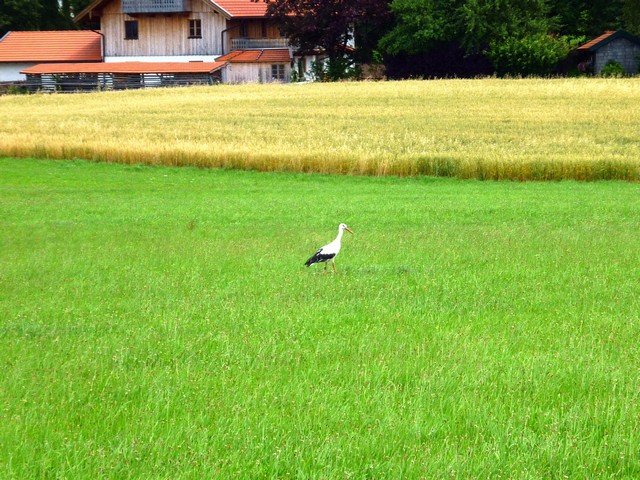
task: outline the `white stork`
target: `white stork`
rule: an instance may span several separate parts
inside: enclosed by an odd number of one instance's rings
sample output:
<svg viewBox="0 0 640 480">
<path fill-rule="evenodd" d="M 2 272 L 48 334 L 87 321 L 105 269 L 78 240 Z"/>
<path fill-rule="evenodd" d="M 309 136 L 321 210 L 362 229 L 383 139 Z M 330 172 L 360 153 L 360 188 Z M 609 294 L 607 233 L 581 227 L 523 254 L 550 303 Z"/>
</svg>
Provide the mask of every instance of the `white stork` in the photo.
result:
<svg viewBox="0 0 640 480">
<path fill-rule="evenodd" d="M 327 268 L 327 262 L 331 261 L 335 273 L 338 274 L 335 265 L 335 258 L 341 250 L 341 240 L 345 230 L 352 234 L 354 233 L 352 231 L 346 224 L 342 223 L 339 226 L 339 231 L 335 240 L 319 249 L 314 255 L 304 263 L 308 267 L 316 263 L 325 263 L 324 271 L 326 272 Z"/>
</svg>

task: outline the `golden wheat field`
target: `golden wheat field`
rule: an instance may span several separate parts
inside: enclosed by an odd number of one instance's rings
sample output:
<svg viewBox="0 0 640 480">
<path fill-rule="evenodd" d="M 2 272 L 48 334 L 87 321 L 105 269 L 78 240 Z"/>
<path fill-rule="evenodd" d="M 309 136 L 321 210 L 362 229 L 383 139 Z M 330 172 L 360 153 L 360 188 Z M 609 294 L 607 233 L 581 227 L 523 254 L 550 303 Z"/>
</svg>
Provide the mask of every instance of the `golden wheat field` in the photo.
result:
<svg viewBox="0 0 640 480">
<path fill-rule="evenodd" d="M 219 86 L 72 94 L 45 94 L 0 97 L 0 156 L 64 159 L 78 158 L 100 161 L 286 171 L 376 175 L 435 175 L 468 178 L 536 180 L 572 178 L 582 180 L 607 179 L 640 180 L 640 78 L 616 79 L 573 79 L 492 79 L 313 84 Z"/>
</svg>

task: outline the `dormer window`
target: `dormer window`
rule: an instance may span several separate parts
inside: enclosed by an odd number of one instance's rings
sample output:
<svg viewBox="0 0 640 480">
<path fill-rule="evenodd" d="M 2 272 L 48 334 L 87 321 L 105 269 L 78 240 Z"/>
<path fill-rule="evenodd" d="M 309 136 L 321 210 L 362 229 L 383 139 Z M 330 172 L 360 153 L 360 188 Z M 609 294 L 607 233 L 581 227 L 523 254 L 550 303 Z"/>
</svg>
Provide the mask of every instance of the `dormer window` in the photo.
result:
<svg viewBox="0 0 640 480">
<path fill-rule="evenodd" d="M 125 40 L 137 40 L 138 38 L 138 21 L 134 20 L 130 21 L 130 20 L 124 22 L 125 32 Z"/>
<path fill-rule="evenodd" d="M 194 39 L 198 39 L 202 38 L 202 23 L 201 19 L 189 19 L 189 36 L 188 38 Z"/>
</svg>

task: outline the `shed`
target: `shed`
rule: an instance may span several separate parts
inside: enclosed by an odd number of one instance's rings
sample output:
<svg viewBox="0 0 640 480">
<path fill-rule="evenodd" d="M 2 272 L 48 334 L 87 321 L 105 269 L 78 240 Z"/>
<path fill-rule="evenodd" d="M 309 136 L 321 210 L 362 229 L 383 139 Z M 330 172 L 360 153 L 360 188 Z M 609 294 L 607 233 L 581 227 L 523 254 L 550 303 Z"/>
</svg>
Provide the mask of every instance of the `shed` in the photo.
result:
<svg viewBox="0 0 640 480">
<path fill-rule="evenodd" d="M 22 71 L 27 77 L 27 83 L 30 88 L 54 91 L 72 91 L 106 89 L 126 89 L 171 86 L 192 85 L 203 85 L 215 83 L 219 83 L 221 79 L 221 70 L 226 66 L 226 62 L 111 62 L 107 63 L 72 63 L 40 64 Z"/>
<path fill-rule="evenodd" d="M 638 74 L 640 62 L 640 38 L 632 35 L 624 30 L 618 30 L 616 31 L 609 31 L 579 47 L 577 50 L 588 55 L 588 60 L 591 64 L 595 74 L 600 74 L 604 66 L 611 60 L 615 61 L 621 64 L 627 74 Z"/>
<path fill-rule="evenodd" d="M 92 30 L 80 30 L 78 31 L 10 31 L 0 39 L 0 82 L 12 82 L 25 80 L 25 75 L 20 73 L 24 69 L 44 63 L 71 62 L 75 63 L 88 62 L 99 62 L 103 61 L 102 48 L 102 37 L 100 33 Z"/>
</svg>

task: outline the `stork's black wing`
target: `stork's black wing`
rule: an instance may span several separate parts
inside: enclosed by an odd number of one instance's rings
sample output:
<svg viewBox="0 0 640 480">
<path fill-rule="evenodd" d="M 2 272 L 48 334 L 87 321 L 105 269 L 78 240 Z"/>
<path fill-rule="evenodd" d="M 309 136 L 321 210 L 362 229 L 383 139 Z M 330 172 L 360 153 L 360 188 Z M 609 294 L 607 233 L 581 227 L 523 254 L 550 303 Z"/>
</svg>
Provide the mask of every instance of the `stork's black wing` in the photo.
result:
<svg viewBox="0 0 640 480">
<path fill-rule="evenodd" d="M 329 253 L 323 253 L 323 248 L 321 248 L 310 258 L 304 263 L 308 267 L 315 263 L 320 263 L 329 261 L 335 257 L 335 253 L 327 254 Z"/>
</svg>

